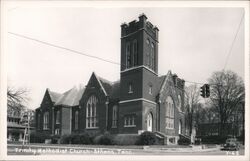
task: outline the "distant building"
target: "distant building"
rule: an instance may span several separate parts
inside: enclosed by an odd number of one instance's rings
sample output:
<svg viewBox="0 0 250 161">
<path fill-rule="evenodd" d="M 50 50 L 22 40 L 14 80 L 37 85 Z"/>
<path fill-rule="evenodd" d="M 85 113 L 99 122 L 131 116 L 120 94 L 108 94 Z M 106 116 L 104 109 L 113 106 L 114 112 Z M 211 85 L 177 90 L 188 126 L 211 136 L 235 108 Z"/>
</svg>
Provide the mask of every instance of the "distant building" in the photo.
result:
<svg viewBox="0 0 250 161">
<path fill-rule="evenodd" d="M 223 130 L 223 134 L 224 136 L 233 137 L 239 137 L 243 135 L 244 135 L 244 112 L 241 110 L 245 110 L 240 107 L 238 110 L 234 111 L 230 117 L 229 118 L 227 123 L 225 123 Z M 213 118 L 214 116 L 211 117 L 214 119 L 210 119 L 213 121 L 211 122 L 207 122 L 198 124 L 197 127 L 197 137 L 212 136 L 216 136 L 220 135 L 220 124 L 218 118 Z"/>
<path fill-rule="evenodd" d="M 7 140 L 8 142 L 12 142 L 16 141 L 19 142 L 23 141 L 24 137 L 25 129 L 26 128 L 28 127 L 26 123 L 27 123 L 27 120 L 22 116 L 24 116 L 24 112 L 19 110 L 8 110 L 7 121 Z M 29 128 L 30 130 L 30 132 L 34 130 L 34 126 L 31 125 L 33 124 L 30 124 Z M 31 118 L 32 118 L 34 114 L 34 111 L 30 110 L 29 109 L 30 115 Z M 31 121 L 30 123 L 32 123 L 32 119 L 29 120 Z"/>
<path fill-rule="evenodd" d="M 143 14 L 139 16 L 139 21 L 134 20 L 128 24 L 125 23 L 121 25 L 121 53 L 120 80 L 115 82 L 111 82 L 100 77 L 93 73 L 90 78 L 88 84 L 84 87 L 75 87 L 62 94 L 56 93 L 47 89 L 40 107 L 36 109 L 36 127 L 37 131 L 54 135 L 61 135 L 75 133 L 80 133 L 84 131 L 108 131 L 114 134 L 118 133 L 127 134 L 137 134 L 143 131 L 150 131 L 155 132 L 159 135 L 164 136 L 166 144 L 176 144 L 179 136 L 185 132 L 184 105 L 184 91 L 185 81 L 169 71 L 166 75 L 160 76 L 158 74 L 158 28 L 154 26 L 148 21 L 146 16 Z"/>
</svg>

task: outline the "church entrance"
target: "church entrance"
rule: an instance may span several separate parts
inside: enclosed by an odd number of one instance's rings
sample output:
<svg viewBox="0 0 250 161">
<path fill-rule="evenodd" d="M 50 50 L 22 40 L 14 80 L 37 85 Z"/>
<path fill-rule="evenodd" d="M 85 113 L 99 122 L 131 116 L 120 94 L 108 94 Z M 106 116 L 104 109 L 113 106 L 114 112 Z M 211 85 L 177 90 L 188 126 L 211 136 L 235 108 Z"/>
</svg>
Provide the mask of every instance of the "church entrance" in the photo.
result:
<svg viewBox="0 0 250 161">
<path fill-rule="evenodd" d="M 179 124 L 179 129 L 178 134 L 181 134 L 182 132 L 182 123 L 180 119 Z"/>
<path fill-rule="evenodd" d="M 152 113 L 149 113 L 147 116 L 147 131 L 151 131 L 152 133 L 152 126 L 153 118 Z"/>
</svg>

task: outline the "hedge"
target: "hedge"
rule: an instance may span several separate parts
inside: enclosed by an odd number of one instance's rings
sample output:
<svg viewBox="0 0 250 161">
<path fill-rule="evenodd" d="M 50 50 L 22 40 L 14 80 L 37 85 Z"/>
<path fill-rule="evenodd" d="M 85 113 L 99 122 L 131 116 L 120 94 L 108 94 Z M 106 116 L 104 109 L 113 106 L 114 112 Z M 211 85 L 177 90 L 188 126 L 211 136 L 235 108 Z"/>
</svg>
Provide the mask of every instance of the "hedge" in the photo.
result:
<svg viewBox="0 0 250 161">
<path fill-rule="evenodd" d="M 51 139 L 52 138 L 49 134 L 37 132 L 32 132 L 30 135 L 30 143 L 45 143 L 46 138 L 47 139 Z"/>
<path fill-rule="evenodd" d="M 95 137 L 94 139 L 94 143 L 100 145 L 114 145 L 114 136 L 109 133 L 110 132 L 106 132 L 103 134 L 101 134 Z"/>
<path fill-rule="evenodd" d="M 139 138 L 139 135 L 137 134 L 118 134 L 114 136 L 114 144 L 117 145 L 134 145 L 138 142 Z"/>
<path fill-rule="evenodd" d="M 155 133 L 147 131 L 146 131 L 142 133 L 139 137 L 136 143 L 138 145 L 154 145 L 158 144 L 156 135 L 155 134 Z"/>
</svg>

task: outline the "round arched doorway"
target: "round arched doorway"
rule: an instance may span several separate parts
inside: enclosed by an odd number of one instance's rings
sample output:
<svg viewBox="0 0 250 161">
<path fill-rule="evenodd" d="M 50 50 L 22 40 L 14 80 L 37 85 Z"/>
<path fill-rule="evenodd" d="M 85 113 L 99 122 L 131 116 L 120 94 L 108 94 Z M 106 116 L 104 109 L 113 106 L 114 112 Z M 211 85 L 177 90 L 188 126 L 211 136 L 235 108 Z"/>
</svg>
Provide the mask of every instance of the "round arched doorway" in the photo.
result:
<svg viewBox="0 0 250 161">
<path fill-rule="evenodd" d="M 179 120 L 179 129 L 178 134 L 181 134 L 182 132 L 182 122 L 183 121 Z"/>
<path fill-rule="evenodd" d="M 153 125 L 153 117 L 151 111 L 149 114 L 148 112 L 147 119 L 147 131 L 152 131 L 153 127 L 152 123 Z"/>
</svg>

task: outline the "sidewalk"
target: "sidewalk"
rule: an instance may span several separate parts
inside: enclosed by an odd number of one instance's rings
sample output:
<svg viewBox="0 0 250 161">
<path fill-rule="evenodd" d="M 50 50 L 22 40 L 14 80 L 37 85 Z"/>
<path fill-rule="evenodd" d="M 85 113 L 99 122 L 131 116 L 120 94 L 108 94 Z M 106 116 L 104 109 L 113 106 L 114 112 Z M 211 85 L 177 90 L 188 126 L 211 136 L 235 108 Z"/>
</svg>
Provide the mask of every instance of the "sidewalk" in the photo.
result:
<svg viewBox="0 0 250 161">
<path fill-rule="evenodd" d="M 209 148 L 203 145 L 192 145 L 192 146 L 184 148 L 179 148 L 181 147 L 175 148 L 168 147 L 164 148 L 150 147 L 151 146 L 145 147 L 144 146 L 144 150 L 153 151 L 151 150 L 156 151 L 158 151 L 161 152 L 159 151 L 163 152 L 161 151 L 172 152 L 209 152 L 216 151 L 220 150 L 221 147 L 218 145 L 214 146 L 216 147 L 211 147 Z"/>
</svg>

